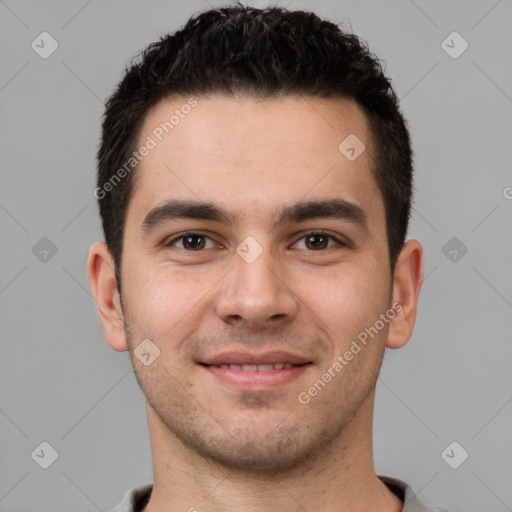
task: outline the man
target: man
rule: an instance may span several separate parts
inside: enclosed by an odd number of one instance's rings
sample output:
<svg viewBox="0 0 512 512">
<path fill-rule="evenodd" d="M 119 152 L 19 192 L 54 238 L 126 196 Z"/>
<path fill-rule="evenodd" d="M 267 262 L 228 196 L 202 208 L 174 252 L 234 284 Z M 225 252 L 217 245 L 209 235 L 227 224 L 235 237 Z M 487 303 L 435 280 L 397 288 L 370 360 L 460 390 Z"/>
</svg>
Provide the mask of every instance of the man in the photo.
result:
<svg viewBox="0 0 512 512">
<path fill-rule="evenodd" d="M 91 246 L 88 272 L 107 342 L 114 350 L 129 351 L 137 380 L 146 398 L 155 483 L 131 489 L 114 511 L 285 511 L 389 512 L 426 510 L 405 482 L 375 473 L 372 452 L 372 423 L 375 388 L 385 349 L 403 347 L 411 337 L 422 279 L 422 247 L 417 240 L 406 240 L 412 192 L 412 155 L 408 132 L 397 105 L 397 99 L 378 62 L 359 40 L 311 13 L 274 8 L 262 10 L 239 6 L 208 11 L 192 18 L 183 29 L 147 47 L 138 63 L 133 64 L 106 105 L 96 188 L 106 241 Z"/>
</svg>

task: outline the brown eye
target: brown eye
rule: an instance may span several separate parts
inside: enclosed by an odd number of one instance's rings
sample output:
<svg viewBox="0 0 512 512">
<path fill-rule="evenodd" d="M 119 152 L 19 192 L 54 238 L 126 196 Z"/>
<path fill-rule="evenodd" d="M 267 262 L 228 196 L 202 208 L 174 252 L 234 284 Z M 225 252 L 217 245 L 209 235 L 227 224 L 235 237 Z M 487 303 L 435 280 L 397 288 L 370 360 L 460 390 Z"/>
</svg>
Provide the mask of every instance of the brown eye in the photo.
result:
<svg viewBox="0 0 512 512">
<path fill-rule="evenodd" d="M 316 235 L 310 235 L 305 238 L 306 240 L 306 246 L 311 249 L 315 250 L 319 249 L 323 249 L 327 248 L 328 244 L 328 237 L 325 235 L 314 234 Z"/>
<path fill-rule="evenodd" d="M 299 245 L 300 242 L 304 241 L 303 247 L 297 247 L 300 248 L 305 248 L 311 251 L 320 251 L 337 246 L 345 246 L 345 244 L 333 236 L 326 233 L 320 232 L 311 232 L 302 237 L 295 245 Z"/>
<path fill-rule="evenodd" d="M 205 244 L 205 239 L 203 236 L 199 235 L 190 235 L 183 237 L 183 244 L 186 249 L 191 249 L 193 250 L 200 249 L 204 248 Z"/>
<path fill-rule="evenodd" d="M 210 238 L 200 233 L 186 233 L 177 237 L 165 244 L 166 247 L 174 246 L 180 249 L 183 249 L 189 251 L 200 251 L 206 248 L 212 248 L 214 245 Z M 211 244 L 207 247 L 208 240 Z M 181 246 L 177 245 L 181 243 Z"/>
</svg>

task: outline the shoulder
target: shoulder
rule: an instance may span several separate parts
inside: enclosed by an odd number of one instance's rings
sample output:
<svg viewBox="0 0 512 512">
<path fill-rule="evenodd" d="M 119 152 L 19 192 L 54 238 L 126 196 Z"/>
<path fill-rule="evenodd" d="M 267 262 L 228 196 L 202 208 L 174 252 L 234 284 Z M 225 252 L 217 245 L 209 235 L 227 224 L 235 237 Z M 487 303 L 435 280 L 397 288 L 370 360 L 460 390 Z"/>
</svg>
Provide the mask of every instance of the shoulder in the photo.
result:
<svg viewBox="0 0 512 512">
<path fill-rule="evenodd" d="M 139 512 L 147 503 L 151 494 L 153 486 L 152 482 L 147 484 L 141 485 L 128 490 L 123 497 L 120 503 L 113 508 L 110 512 Z"/>
<path fill-rule="evenodd" d="M 395 494 L 402 500 L 404 504 L 401 512 L 450 512 L 448 509 L 440 507 L 434 506 L 427 507 L 421 502 L 412 488 L 412 487 L 402 480 L 383 475 L 378 475 L 378 478 Z"/>
</svg>

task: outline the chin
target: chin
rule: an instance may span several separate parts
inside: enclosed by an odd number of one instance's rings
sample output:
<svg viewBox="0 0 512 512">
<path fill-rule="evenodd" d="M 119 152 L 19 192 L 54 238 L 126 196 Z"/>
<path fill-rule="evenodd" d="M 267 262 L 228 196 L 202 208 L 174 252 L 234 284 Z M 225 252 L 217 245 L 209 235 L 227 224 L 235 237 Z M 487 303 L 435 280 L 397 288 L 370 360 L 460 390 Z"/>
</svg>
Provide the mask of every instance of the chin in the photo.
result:
<svg viewBox="0 0 512 512">
<path fill-rule="evenodd" d="M 312 431 L 312 426 L 284 424 L 282 417 L 281 422 L 253 421 L 244 425 L 239 420 L 236 427 L 227 431 L 218 425 L 216 429 L 211 426 L 201 429 L 195 429 L 178 432 L 174 429 L 174 433 L 186 447 L 204 460 L 215 465 L 216 469 L 228 473 L 244 474 L 268 480 L 269 477 L 290 476 L 295 471 L 304 472 L 306 466 L 311 465 L 318 455 L 325 456 L 325 447 L 339 436 L 339 432 L 320 430 L 316 432 Z"/>
</svg>

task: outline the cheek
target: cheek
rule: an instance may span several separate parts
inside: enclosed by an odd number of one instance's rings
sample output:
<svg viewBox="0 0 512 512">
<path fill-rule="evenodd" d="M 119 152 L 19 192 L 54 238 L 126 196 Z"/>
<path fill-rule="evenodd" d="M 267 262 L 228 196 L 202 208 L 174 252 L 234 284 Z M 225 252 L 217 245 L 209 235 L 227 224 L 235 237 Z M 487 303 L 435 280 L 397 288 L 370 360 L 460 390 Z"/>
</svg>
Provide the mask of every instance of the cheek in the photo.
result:
<svg viewBox="0 0 512 512">
<path fill-rule="evenodd" d="M 129 317 L 131 331 L 139 336 L 150 338 L 156 342 L 160 339 L 168 344 L 171 339 L 183 339 L 193 325 L 197 327 L 198 323 L 197 319 L 208 300 L 208 291 L 212 289 L 218 279 L 202 274 L 191 268 L 177 272 L 167 266 L 156 266 L 152 269 L 148 268 L 147 263 L 139 265 L 127 261 L 123 288 L 126 288 L 126 307 Z"/>
<path fill-rule="evenodd" d="M 349 342 L 367 327 L 374 324 L 380 313 L 384 313 L 388 305 L 388 299 L 389 288 L 376 273 L 369 269 L 354 265 L 349 268 L 335 270 L 331 269 L 322 274 L 317 273 L 309 279 L 302 274 L 297 280 L 297 289 L 301 290 L 299 295 L 306 305 L 323 324 L 328 336 L 341 342 Z"/>
</svg>

